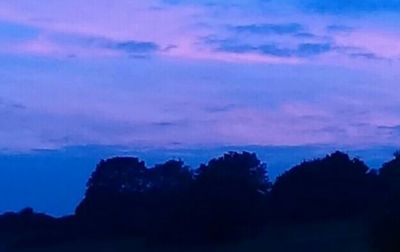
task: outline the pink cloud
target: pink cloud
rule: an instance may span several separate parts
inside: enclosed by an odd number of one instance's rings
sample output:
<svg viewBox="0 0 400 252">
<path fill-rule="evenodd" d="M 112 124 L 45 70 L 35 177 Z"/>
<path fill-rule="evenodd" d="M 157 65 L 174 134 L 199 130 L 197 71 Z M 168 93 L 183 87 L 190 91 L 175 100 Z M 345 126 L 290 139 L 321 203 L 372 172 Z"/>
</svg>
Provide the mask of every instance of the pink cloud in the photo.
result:
<svg viewBox="0 0 400 252">
<path fill-rule="evenodd" d="M 57 43 L 48 38 L 41 36 L 41 37 L 25 42 L 20 42 L 2 49 L 2 51 L 10 52 L 18 54 L 27 55 L 25 54 L 52 57 L 58 57 L 60 58 L 71 57 L 95 58 L 114 57 L 123 56 L 123 53 L 118 51 L 105 48 L 95 47 L 91 47 L 74 44 L 63 44 Z"/>
<path fill-rule="evenodd" d="M 112 56 L 122 56 L 118 53 L 114 53 L 109 50 L 88 48 L 78 44 L 60 43 L 52 39 L 52 34 L 64 34 L 70 36 L 99 37 L 117 41 L 148 41 L 156 43 L 162 48 L 167 48 L 171 45 L 175 45 L 175 49 L 158 53 L 160 57 L 179 58 L 198 60 L 212 60 L 232 62 L 285 63 L 291 64 L 301 62 L 297 59 L 286 59 L 277 57 L 261 55 L 253 53 L 241 54 L 217 52 L 203 46 L 199 47 L 199 38 L 207 36 L 218 31 L 219 27 L 202 26 L 198 23 L 208 19 L 211 10 L 201 6 L 188 5 L 164 6 L 154 0 L 145 2 L 122 0 L 118 4 L 103 0 L 97 1 L 92 0 L 83 2 L 73 1 L 57 3 L 51 1 L 39 4 L 24 0 L 18 2 L 0 3 L 0 19 L 36 27 L 42 30 L 41 38 L 23 43 L 12 48 L 11 52 L 15 51 L 36 54 L 42 54 L 47 56 L 74 55 L 85 57 Z"/>
<path fill-rule="evenodd" d="M 382 57 L 390 59 L 400 59 L 400 44 L 397 42 L 400 41 L 400 33 L 387 32 L 383 31 L 371 30 L 359 30 L 349 34 L 336 36 L 335 40 L 339 46 L 360 48 L 368 52 L 375 54 L 379 57 Z"/>
</svg>

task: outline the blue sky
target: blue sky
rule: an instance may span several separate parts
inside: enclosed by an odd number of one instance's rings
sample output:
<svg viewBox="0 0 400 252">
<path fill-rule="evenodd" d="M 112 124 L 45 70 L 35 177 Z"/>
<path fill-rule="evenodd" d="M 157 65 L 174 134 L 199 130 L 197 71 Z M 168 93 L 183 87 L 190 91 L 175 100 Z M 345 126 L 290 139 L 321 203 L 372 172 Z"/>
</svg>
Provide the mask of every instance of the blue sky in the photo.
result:
<svg viewBox="0 0 400 252">
<path fill-rule="evenodd" d="M 331 149 L 356 150 L 381 150 L 383 145 L 388 158 L 400 140 L 400 94 L 399 90 L 400 44 L 400 0 L 340 0 L 336 1 L 298 0 L 254 0 L 240 1 L 204 0 L 157 0 L 141 1 L 123 0 L 111 2 L 107 0 L 57 1 L 3 0 L 0 4 L 0 148 L 3 158 L 15 155 L 35 155 L 35 150 L 58 151 L 75 146 L 120 146 L 106 154 L 118 153 L 120 147 L 144 153 L 149 150 L 206 150 L 236 146 L 281 147 L 327 146 Z M 81 183 L 71 177 L 71 183 L 80 189 Z M 288 155 L 287 159 L 296 162 L 302 159 Z M 77 168 L 77 176 L 87 175 Z M 0 163 L 8 169 L 11 163 Z M 74 155 L 66 155 L 73 161 Z"/>
</svg>

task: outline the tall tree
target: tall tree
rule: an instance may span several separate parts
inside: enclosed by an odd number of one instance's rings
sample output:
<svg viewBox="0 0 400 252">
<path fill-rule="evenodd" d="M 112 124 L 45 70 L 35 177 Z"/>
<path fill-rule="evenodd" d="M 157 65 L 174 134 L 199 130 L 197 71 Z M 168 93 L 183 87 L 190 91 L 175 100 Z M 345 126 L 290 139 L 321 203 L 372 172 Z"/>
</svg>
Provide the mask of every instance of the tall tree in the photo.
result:
<svg viewBox="0 0 400 252">
<path fill-rule="evenodd" d="M 197 222 L 198 231 L 206 239 L 210 241 L 218 241 L 226 239 L 231 239 L 236 236 L 244 237 L 258 231 L 258 229 L 265 222 L 267 196 L 270 185 L 267 174 L 266 165 L 261 162 L 254 153 L 242 152 L 243 153 L 229 152 L 221 157 L 211 160 L 205 165 L 201 165 L 198 171 L 196 178 L 195 190 L 193 194 L 195 202 L 194 216 Z"/>
<path fill-rule="evenodd" d="M 347 154 L 340 152 L 335 152 L 323 158 L 305 162 L 294 167 L 277 178 L 271 192 L 272 201 L 277 215 L 289 220 L 301 220 L 339 218 L 347 217 L 359 214 L 367 209 L 372 201 L 371 197 L 374 195 L 375 183 L 375 176 L 369 172 L 369 169 L 363 162 L 356 158 L 351 160 Z"/>
</svg>

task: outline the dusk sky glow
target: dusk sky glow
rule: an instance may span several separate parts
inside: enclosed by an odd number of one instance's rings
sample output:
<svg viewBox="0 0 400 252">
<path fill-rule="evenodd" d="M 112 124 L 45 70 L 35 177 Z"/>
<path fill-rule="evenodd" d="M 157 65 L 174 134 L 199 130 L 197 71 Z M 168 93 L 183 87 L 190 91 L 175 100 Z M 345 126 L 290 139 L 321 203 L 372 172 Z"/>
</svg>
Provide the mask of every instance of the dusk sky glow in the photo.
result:
<svg viewBox="0 0 400 252">
<path fill-rule="evenodd" d="M 144 147 L 171 147 L 241 145 L 294 145 L 317 144 L 364 146 L 399 143 L 400 138 L 400 93 L 396 92 L 399 80 L 400 34 L 399 23 L 400 2 L 395 0 L 339 1 L 292 0 L 280 1 L 253 0 L 249 1 L 124 1 L 112 2 L 104 0 L 70 1 L 40 1 L 19 0 L 0 2 L 0 82 L 0 112 L 2 116 L 0 127 L 0 149 L 15 151 L 45 148 L 53 149 L 73 145 L 98 144 Z"/>
<path fill-rule="evenodd" d="M 232 146 L 324 146 L 331 148 L 367 149 L 382 146 L 396 146 L 400 141 L 400 0 L 279 0 L 240 0 L 234 1 L 212 0 L 105 0 L 63 1 L 1 0 L 0 8 L 0 154 L 30 153 L 35 150 L 59 150 L 75 146 L 116 146 L 138 150 L 222 148 Z"/>
</svg>

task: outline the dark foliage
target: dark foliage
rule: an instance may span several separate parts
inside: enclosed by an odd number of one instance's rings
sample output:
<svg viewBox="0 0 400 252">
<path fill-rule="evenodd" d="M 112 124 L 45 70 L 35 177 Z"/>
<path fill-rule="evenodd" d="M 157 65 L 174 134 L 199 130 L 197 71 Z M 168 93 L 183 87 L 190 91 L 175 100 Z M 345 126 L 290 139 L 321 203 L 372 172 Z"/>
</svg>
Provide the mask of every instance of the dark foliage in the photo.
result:
<svg viewBox="0 0 400 252">
<path fill-rule="evenodd" d="M 114 158 L 100 162 L 91 176 L 87 184 L 87 189 L 84 200 L 80 203 L 76 210 L 76 215 L 87 227 L 95 232 L 104 233 L 108 235 L 119 235 L 129 233 L 136 234 L 142 232 L 145 227 L 144 223 L 147 217 L 147 210 L 144 193 L 148 191 L 149 184 L 147 176 L 147 169 L 144 163 L 136 158 L 120 157 L 122 158 Z"/>
<path fill-rule="evenodd" d="M 193 175 L 187 166 L 180 160 L 170 160 L 163 164 L 157 165 L 153 168 L 148 170 L 149 190 L 145 195 L 146 208 L 147 214 L 146 223 L 144 223 L 146 227 L 143 234 L 149 240 L 157 242 L 163 241 L 164 242 L 178 240 L 184 234 L 188 234 L 185 227 L 191 220 L 187 218 L 191 214 L 187 212 L 193 180 Z"/>
<path fill-rule="evenodd" d="M 81 239 L 83 234 L 80 232 L 80 228 L 74 220 L 74 216 L 68 216 L 57 219 L 47 215 L 39 213 L 35 213 L 32 208 L 26 208 L 17 213 L 6 213 L 0 216 L 0 235 L 6 234 L 11 237 L 6 245 L 8 249 L 15 248 L 28 248 L 49 246 L 74 240 Z"/>
<path fill-rule="evenodd" d="M 396 206 L 392 206 L 392 208 L 382 212 L 373 222 L 370 237 L 370 241 L 373 249 L 377 252 L 400 252 L 400 209 Z"/>
<path fill-rule="evenodd" d="M 398 151 L 394 153 L 394 157 L 395 158 L 390 161 L 383 164 L 380 170 L 380 177 L 385 184 L 390 187 L 390 190 L 395 192 L 400 193 L 400 151 Z"/>
<path fill-rule="evenodd" d="M 89 180 L 86 194 L 84 199 L 77 209 L 76 214 L 81 221 L 98 232 L 107 232 L 113 235 L 134 234 L 161 241 L 216 242 L 228 239 L 243 233 L 256 230 L 256 226 L 262 226 L 266 208 L 266 197 L 269 187 L 269 183 L 265 165 L 258 160 L 255 154 L 247 153 L 232 153 L 226 154 L 220 158 L 211 160 L 207 165 L 203 165 L 193 174 L 183 162 L 178 160 L 172 160 L 149 169 L 145 167 L 144 163 L 135 158 L 115 158 L 100 162 Z"/>
<path fill-rule="evenodd" d="M 321 159 L 304 162 L 281 175 L 276 181 L 272 189 L 272 204 L 277 216 L 287 221 L 311 221 L 351 217 L 362 214 L 373 205 L 377 187 L 377 176 L 373 173 L 369 173 L 368 167 L 361 161 L 357 159 L 350 159 L 348 155 L 341 152 L 336 152 Z"/>
<path fill-rule="evenodd" d="M 370 244 L 376 251 L 383 252 L 400 251 L 400 154 L 396 153 L 394 159 L 384 164 L 379 173 L 370 169 L 359 159 L 351 159 L 346 153 L 336 152 L 323 158 L 301 163 L 279 176 L 273 186 L 269 181 L 266 165 L 261 162 L 254 153 L 242 152 L 230 152 L 203 165 L 193 171 L 180 160 L 171 160 L 150 168 L 137 158 L 119 157 L 100 161 L 87 183 L 87 190 L 83 199 L 76 209 L 75 215 L 56 219 L 43 214 L 39 214 L 28 208 L 18 213 L 8 213 L 0 216 L 0 233 L 9 233 L 11 238 L 7 245 L 14 247 L 39 247 L 66 242 L 90 239 L 104 239 L 140 237 L 155 244 L 206 245 L 248 238 L 259 233 L 265 228 L 276 225 L 287 225 L 303 223 L 326 222 L 344 219 L 360 220 L 371 226 Z"/>
<path fill-rule="evenodd" d="M 373 223 L 373 230 L 371 237 L 372 244 L 376 251 L 383 252 L 396 252 L 400 251 L 400 152 L 398 151 L 394 153 L 394 159 L 383 164 L 380 170 L 379 178 L 385 187 L 384 193 L 382 195 L 382 205 L 381 209 Z"/>
<path fill-rule="evenodd" d="M 192 211 L 195 223 L 201 236 L 208 241 L 214 241 L 227 240 L 237 236 L 242 237 L 256 231 L 264 224 L 267 210 L 267 196 L 270 185 L 267 174 L 266 166 L 259 161 L 255 154 L 246 152 L 240 153 L 231 152 L 219 158 L 211 160 L 207 165 L 201 165 L 197 172 L 195 181 L 193 194 L 191 198 L 193 207 Z"/>
<path fill-rule="evenodd" d="M 27 229 L 47 228 L 53 225 L 55 219 L 51 217 L 44 214 L 39 214 L 34 212 L 32 208 L 26 208 L 17 213 L 6 213 L 0 216 L 0 227 L 1 231 L 17 232 L 21 232 Z"/>
</svg>

